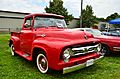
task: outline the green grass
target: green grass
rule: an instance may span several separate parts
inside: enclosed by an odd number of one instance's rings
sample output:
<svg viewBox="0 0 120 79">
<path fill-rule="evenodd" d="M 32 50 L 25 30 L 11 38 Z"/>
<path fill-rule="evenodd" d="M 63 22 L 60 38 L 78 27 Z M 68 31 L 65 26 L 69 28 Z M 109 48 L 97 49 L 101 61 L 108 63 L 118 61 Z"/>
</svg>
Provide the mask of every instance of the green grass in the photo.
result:
<svg viewBox="0 0 120 79">
<path fill-rule="evenodd" d="M 9 34 L 0 34 L 0 79 L 120 79 L 120 55 L 105 57 L 104 59 L 97 63 L 89 67 L 73 72 L 67 74 L 63 74 L 65 75 L 56 72 L 49 74 L 42 74 L 38 71 L 36 67 L 33 63 L 26 60 L 18 56 L 11 56 L 10 49 L 8 46 L 8 44 Z"/>
</svg>

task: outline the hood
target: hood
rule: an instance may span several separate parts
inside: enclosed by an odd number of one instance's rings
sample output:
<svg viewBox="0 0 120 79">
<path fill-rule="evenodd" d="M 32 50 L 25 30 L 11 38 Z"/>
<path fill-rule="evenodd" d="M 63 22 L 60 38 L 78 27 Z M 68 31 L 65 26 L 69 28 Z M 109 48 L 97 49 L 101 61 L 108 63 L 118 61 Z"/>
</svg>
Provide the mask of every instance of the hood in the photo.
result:
<svg viewBox="0 0 120 79">
<path fill-rule="evenodd" d="M 54 39 L 59 40 L 64 40 L 69 41 L 78 40 L 82 40 L 82 39 L 86 40 L 87 39 L 88 41 L 89 38 L 93 38 L 92 34 L 81 31 L 77 31 L 73 29 L 65 29 L 51 28 L 43 28 L 42 30 L 42 34 L 43 32 L 46 36 L 44 37 L 54 40 Z M 37 29 L 37 33 L 41 33 L 41 29 Z M 85 39 L 85 37 L 86 37 L 86 38 Z"/>
</svg>

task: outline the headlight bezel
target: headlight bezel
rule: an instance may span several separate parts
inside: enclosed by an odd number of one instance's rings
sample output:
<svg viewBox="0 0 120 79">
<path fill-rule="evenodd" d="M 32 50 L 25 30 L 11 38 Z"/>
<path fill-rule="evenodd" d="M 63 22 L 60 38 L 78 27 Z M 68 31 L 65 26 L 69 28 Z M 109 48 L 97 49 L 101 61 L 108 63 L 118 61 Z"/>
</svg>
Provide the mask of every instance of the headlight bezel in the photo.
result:
<svg viewBox="0 0 120 79">
<path fill-rule="evenodd" d="M 62 57 L 65 63 L 69 62 L 69 60 L 71 56 L 72 52 L 73 53 L 71 48 L 66 48 L 63 52 L 63 53 Z"/>
</svg>

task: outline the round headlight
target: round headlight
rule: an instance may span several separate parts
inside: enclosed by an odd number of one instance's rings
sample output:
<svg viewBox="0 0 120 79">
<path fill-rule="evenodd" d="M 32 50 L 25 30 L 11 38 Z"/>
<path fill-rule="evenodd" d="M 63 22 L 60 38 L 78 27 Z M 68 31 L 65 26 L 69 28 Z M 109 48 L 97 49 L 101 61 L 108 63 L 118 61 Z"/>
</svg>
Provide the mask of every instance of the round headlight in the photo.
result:
<svg viewBox="0 0 120 79">
<path fill-rule="evenodd" d="M 69 62 L 69 59 L 71 54 L 71 50 L 72 49 L 68 48 L 63 52 L 63 56 L 64 62 Z"/>
</svg>

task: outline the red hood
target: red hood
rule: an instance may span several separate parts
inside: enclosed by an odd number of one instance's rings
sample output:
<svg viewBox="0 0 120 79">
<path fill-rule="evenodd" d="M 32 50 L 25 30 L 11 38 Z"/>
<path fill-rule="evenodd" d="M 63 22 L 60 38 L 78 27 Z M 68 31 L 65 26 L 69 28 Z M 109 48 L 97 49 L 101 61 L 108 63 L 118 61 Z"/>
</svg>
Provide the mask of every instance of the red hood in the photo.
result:
<svg viewBox="0 0 120 79">
<path fill-rule="evenodd" d="M 91 35 L 91 34 L 83 32 L 84 31 L 78 31 L 71 29 L 65 29 L 51 28 L 43 28 L 41 29 L 37 29 L 37 31 L 36 29 L 37 33 L 41 33 L 41 31 L 42 29 L 42 33 L 44 33 L 45 34 L 47 38 L 51 39 L 62 40 L 70 41 L 75 40 L 80 40 L 85 39 L 85 37 L 84 39 L 85 35 L 89 38 L 87 39 L 92 38 L 94 37 Z"/>
</svg>

